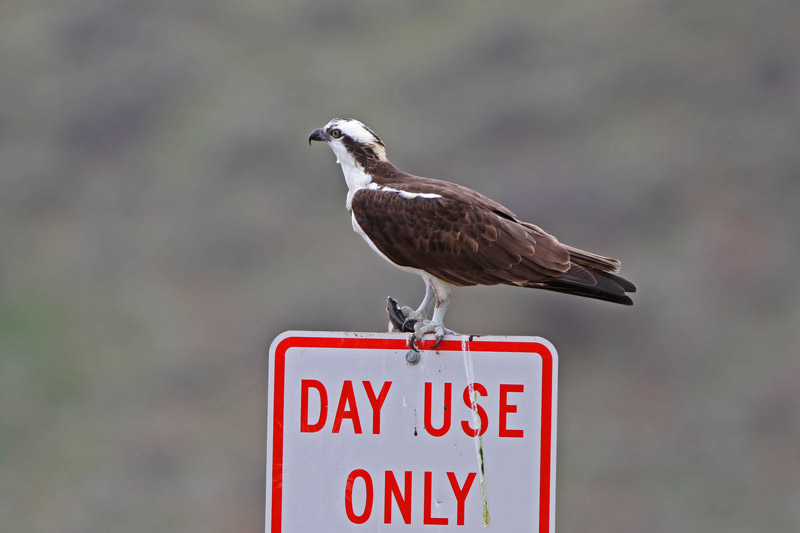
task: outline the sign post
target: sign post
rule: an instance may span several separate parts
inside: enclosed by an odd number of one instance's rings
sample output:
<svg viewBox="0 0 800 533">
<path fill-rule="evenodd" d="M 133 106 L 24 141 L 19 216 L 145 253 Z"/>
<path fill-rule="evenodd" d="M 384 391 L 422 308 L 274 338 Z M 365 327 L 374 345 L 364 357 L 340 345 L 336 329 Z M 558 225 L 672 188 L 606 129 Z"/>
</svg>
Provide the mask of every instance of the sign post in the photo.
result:
<svg viewBox="0 0 800 533">
<path fill-rule="evenodd" d="M 275 338 L 270 350 L 268 408 L 266 533 L 296 533 L 312 531 L 419 531 L 421 526 L 464 532 L 503 531 L 547 533 L 554 531 L 557 382 L 557 355 L 553 345 L 540 337 L 449 336 L 433 351 L 431 341 L 423 341 L 420 364 L 407 364 L 408 339 L 402 334 L 312 332 L 292 331 Z"/>
</svg>

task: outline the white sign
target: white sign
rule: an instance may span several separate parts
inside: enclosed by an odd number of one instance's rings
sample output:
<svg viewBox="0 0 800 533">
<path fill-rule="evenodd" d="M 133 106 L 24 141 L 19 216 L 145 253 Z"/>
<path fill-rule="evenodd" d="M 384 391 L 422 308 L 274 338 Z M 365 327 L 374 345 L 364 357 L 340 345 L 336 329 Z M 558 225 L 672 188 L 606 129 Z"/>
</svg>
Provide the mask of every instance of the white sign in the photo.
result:
<svg viewBox="0 0 800 533">
<path fill-rule="evenodd" d="M 419 364 L 407 363 L 408 342 L 404 334 L 307 332 L 295 331 L 279 335 L 270 348 L 267 461 L 266 531 L 273 533 L 411 531 L 447 529 L 462 532 L 554 532 L 555 504 L 557 354 L 550 342 L 538 337 L 449 336 L 433 351 L 429 340 L 424 341 Z"/>
</svg>

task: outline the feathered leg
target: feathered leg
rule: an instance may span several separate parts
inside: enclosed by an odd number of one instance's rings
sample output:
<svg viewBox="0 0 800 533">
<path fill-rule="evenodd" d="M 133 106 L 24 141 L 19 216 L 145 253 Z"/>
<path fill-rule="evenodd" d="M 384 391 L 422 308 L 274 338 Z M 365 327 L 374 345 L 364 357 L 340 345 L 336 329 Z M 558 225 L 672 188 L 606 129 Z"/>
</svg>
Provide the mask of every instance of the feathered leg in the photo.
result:
<svg viewBox="0 0 800 533">
<path fill-rule="evenodd" d="M 445 328 L 443 322 L 446 311 L 449 305 L 452 287 L 447 283 L 435 278 L 428 276 L 423 276 L 430 291 L 426 291 L 426 299 L 428 299 L 428 292 L 432 293 L 432 296 L 435 303 L 434 308 L 433 315 L 431 320 L 419 320 L 413 323 L 413 332 L 409 339 L 410 346 L 413 350 L 417 350 L 415 343 L 417 338 L 421 338 L 425 335 L 431 333 L 436 334 L 436 342 L 433 347 L 435 349 L 441 342 L 445 334 L 454 334 L 455 332 Z M 407 320 L 403 327 L 407 326 Z"/>
</svg>

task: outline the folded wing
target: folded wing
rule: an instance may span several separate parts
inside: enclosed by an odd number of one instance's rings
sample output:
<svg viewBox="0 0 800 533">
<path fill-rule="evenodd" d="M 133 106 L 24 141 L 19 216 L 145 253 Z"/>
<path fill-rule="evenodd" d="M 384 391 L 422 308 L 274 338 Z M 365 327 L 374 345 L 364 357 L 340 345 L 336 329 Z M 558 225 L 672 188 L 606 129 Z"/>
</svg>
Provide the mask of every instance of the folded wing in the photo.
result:
<svg viewBox="0 0 800 533">
<path fill-rule="evenodd" d="M 403 193 L 395 187 L 360 189 L 353 196 L 352 207 L 353 215 L 364 233 L 385 256 L 398 265 L 423 270 L 440 279 L 457 286 L 506 284 L 555 291 L 631 305 L 632 301 L 624 293 L 636 290 L 634 285 L 615 274 L 619 269 L 619 261 L 566 246 L 537 226 L 517 220 L 513 214 L 501 205 L 469 189 L 448 183 L 421 178 L 416 182 L 405 177 Z"/>
</svg>

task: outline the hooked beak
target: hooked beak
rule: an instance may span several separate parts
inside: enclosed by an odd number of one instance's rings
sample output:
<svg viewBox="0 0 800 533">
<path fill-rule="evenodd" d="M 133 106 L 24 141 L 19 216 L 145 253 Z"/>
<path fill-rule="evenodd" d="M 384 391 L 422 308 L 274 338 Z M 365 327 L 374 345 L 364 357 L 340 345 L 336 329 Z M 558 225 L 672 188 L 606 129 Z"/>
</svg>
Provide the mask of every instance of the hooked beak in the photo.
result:
<svg viewBox="0 0 800 533">
<path fill-rule="evenodd" d="M 308 139 L 310 146 L 312 141 L 325 141 L 329 140 L 322 128 L 318 128 L 313 130 L 310 135 Z"/>
</svg>

